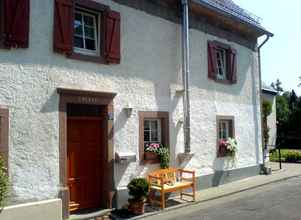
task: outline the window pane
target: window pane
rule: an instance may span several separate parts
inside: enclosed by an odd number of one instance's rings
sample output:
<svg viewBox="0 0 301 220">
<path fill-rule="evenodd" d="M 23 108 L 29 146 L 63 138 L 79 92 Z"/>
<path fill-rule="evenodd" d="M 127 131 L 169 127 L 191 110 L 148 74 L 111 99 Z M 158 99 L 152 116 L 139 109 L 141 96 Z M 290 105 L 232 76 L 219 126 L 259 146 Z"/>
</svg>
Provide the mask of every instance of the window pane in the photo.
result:
<svg viewBox="0 0 301 220">
<path fill-rule="evenodd" d="M 95 44 L 95 40 L 85 39 L 86 49 L 91 50 L 95 50 L 96 49 Z"/>
<path fill-rule="evenodd" d="M 80 36 L 82 36 L 83 35 L 82 30 L 82 25 L 75 25 L 77 24 L 74 25 L 75 33 L 74 31 L 75 35 Z"/>
<path fill-rule="evenodd" d="M 82 18 L 81 14 L 76 13 L 75 16 L 74 26 L 75 32 L 73 32 L 77 35 L 82 35 Z"/>
<path fill-rule="evenodd" d="M 158 121 L 156 120 L 152 121 L 151 122 L 151 129 L 154 130 L 158 130 Z"/>
<path fill-rule="evenodd" d="M 150 142 L 150 133 L 147 131 L 145 131 L 144 134 L 144 142 Z"/>
<path fill-rule="evenodd" d="M 149 130 L 150 128 L 150 124 L 149 120 L 144 120 L 144 130 Z"/>
<path fill-rule="evenodd" d="M 158 135 L 158 131 L 156 130 L 152 130 L 151 133 L 151 141 L 154 142 L 158 142 L 159 140 Z"/>
<path fill-rule="evenodd" d="M 82 15 L 79 13 L 75 13 L 75 23 L 77 23 L 81 24 L 82 22 Z"/>
<path fill-rule="evenodd" d="M 89 16 L 84 16 L 84 21 L 85 25 L 94 26 L 94 19 L 93 18 L 95 17 Z"/>
<path fill-rule="evenodd" d="M 83 38 L 75 36 L 74 39 L 74 46 L 78 48 L 84 48 L 83 42 Z"/>
<path fill-rule="evenodd" d="M 95 35 L 94 37 L 95 34 L 95 32 L 94 28 L 88 27 L 85 26 L 85 37 L 88 38 L 95 39 Z"/>
</svg>

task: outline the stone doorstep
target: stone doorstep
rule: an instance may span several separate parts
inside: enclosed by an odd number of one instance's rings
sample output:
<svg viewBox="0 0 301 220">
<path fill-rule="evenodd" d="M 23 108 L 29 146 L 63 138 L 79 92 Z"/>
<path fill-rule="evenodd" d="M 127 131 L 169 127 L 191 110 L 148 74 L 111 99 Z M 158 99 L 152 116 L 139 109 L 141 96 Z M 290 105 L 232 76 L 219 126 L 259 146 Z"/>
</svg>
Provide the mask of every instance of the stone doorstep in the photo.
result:
<svg viewBox="0 0 301 220">
<path fill-rule="evenodd" d="M 92 213 L 86 214 L 70 215 L 69 219 L 67 220 L 110 220 L 109 215 L 112 210 L 113 209 L 102 209 L 104 210 L 97 211 Z"/>
</svg>

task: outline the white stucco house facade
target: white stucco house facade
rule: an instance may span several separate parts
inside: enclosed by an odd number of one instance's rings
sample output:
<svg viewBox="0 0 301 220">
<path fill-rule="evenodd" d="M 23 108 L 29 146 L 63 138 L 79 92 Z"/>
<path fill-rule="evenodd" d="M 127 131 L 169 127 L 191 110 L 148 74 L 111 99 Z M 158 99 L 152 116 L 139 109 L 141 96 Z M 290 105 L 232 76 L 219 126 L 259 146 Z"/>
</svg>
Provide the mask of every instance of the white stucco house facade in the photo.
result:
<svg viewBox="0 0 301 220">
<path fill-rule="evenodd" d="M 264 35 L 273 36 L 257 20 L 231 1 L 206 0 L 189 0 L 190 24 L 189 36 L 190 42 L 190 74 L 189 78 L 190 114 L 190 151 L 184 155 L 181 28 L 181 1 L 170 0 L 166 1 L 134 0 L 130 1 L 108 0 L 36 0 L 14 1 L 5 1 L 9 6 L 1 18 L 3 23 L 0 55 L 0 110 L 2 139 L 0 151 L 8 163 L 11 186 L 10 205 L 29 204 L 46 204 L 41 215 L 56 210 L 59 218 L 66 219 L 72 211 L 84 208 L 99 208 L 120 207 L 127 201 L 126 186 L 131 179 L 159 168 L 158 164 L 148 163 L 144 158 L 144 142 L 161 142 L 169 148 L 171 157 L 171 166 L 193 169 L 197 175 L 197 190 L 258 174 L 262 160 L 260 81 L 257 38 Z M 227 158 L 218 155 L 218 140 L 224 137 L 234 137 L 239 144 L 234 163 Z M 16 23 L 10 23 L 8 16 L 13 16 Z"/>
</svg>

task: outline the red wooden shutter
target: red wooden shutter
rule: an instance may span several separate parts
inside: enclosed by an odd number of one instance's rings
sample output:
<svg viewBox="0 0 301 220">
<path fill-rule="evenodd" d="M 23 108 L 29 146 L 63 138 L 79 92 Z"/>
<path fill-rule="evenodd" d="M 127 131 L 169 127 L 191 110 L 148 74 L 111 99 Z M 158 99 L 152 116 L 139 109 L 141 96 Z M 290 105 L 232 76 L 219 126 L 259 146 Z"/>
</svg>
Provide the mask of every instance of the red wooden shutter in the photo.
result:
<svg viewBox="0 0 301 220">
<path fill-rule="evenodd" d="M 106 13 L 105 20 L 105 43 L 104 54 L 105 58 L 108 63 L 120 63 L 121 58 L 120 45 L 120 13 L 113 11 L 109 11 Z"/>
<path fill-rule="evenodd" d="M 73 47 L 73 38 L 74 8 L 74 4 L 73 0 L 55 0 L 54 13 L 54 22 L 53 43 L 54 51 L 58 53 L 68 54 L 72 53 Z"/>
<path fill-rule="evenodd" d="M 12 47 L 28 48 L 29 44 L 29 24 L 30 4 L 30 0 L 4 0 L 4 23 L 3 21 L 4 27 L 4 45 L 9 48 Z"/>
<path fill-rule="evenodd" d="M 208 77 L 215 80 L 216 78 L 217 69 L 216 52 L 216 46 L 214 42 L 210 41 L 208 43 Z"/>
<path fill-rule="evenodd" d="M 231 48 L 230 48 L 228 52 L 229 56 L 228 54 L 229 63 L 228 61 L 229 65 L 228 66 L 229 68 L 228 67 L 229 74 L 229 79 L 231 82 L 232 83 L 236 83 L 237 81 L 237 51 L 235 49 Z"/>
</svg>

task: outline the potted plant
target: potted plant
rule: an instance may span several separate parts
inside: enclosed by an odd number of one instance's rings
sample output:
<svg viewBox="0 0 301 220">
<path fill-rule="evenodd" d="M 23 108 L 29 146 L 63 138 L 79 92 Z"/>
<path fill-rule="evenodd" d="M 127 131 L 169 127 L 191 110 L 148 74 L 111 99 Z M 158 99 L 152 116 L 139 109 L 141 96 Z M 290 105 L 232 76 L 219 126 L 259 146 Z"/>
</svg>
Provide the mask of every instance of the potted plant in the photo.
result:
<svg viewBox="0 0 301 220">
<path fill-rule="evenodd" d="M 150 161 L 154 163 L 158 163 L 159 162 L 159 158 L 157 153 L 158 149 L 162 147 L 162 145 L 158 143 L 147 143 L 146 145 L 145 143 L 144 152 L 144 159 L 148 161 Z"/>
<path fill-rule="evenodd" d="M 162 147 L 157 150 L 158 157 L 159 155 L 160 167 L 161 169 L 165 169 L 169 168 L 170 157 L 169 150 L 167 147 Z"/>
<path fill-rule="evenodd" d="M 237 141 L 233 138 L 229 138 L 225 140 L 224 139 L 219 141 L 219 151 L 218 156 L 221 157 L 229 156 L 230 157 L 234 157 L 237 151 Z"/>
<path fill-rule="evenodd" d="M 128 210 L 134 214 L 137 215 L 143 214 L 144 212 L 144 204 L 148 195 L 149 187 L 149 185 L 146 179 L 144 178 L 133 178 L 127 186 L 129 193 L 129 195 L 132 197 L 127 201 L 129 201 L 129 205 Z"/>
</svg>

